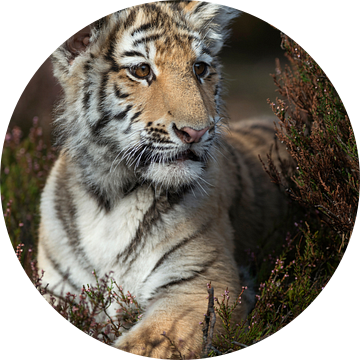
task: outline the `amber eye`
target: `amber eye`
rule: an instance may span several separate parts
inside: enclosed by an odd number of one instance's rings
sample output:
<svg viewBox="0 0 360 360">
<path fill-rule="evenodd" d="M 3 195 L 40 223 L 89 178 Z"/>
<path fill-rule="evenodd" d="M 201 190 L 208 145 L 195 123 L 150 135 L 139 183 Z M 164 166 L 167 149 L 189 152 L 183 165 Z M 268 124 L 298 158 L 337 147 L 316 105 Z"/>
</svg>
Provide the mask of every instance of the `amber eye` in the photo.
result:
<svg viewBox="0 0 360 360">
<path fill-rule="evenodd" d="M 203 62 L 199 62 L 194 64 L 194 71 L 197 76 L 201 77 L 205 75 L 207 71 L 208 67 L 208 65 L 207 64 Z"/>
<path fill-rule="evenodd" d="M 150 75 L 151 70 L 150 66 L 147 64 L 139 64 L 141 65 L 134 66 L 132 69 L 132 74 L 137 77 L 140 78 L 144 78 Z"/>
</svg>

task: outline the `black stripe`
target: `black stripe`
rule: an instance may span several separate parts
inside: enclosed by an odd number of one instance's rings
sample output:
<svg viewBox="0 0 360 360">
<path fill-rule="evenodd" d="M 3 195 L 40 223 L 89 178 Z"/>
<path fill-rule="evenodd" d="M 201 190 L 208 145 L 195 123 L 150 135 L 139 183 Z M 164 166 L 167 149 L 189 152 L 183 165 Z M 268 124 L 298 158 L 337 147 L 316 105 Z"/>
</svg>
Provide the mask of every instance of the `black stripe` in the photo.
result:
<svg viewBox="0 0 360 360">
<path fill-rule="evenodd" d="M 187 244 L 191 241 L 205 232 L 210 226 L 211 222 L 209 222 L 204 225 L 197 231 L 190 236 L 184 239 L 172 248 L 165 253 L 157 262 L 151 271 L 143 282 L 144 284 L 148 279 L 169 257 L 172 254 L 179 249 Z"/>
<path fill-rule="evenodd" d="M 41 244 L 41 245 L 45 253 L 46 258 L 50 261 L 51 265 L 56 272 L 61 276 L 64 282 L 68 282 L 74 289 L 79 291 L 82 289 L 69 279 L 69 269 L 65 272 L 62 270 L 60 264 L 51 256 L 47 247 L 43 240 Z M 49 284 L 52 289 L 53 287 L 58 284 Z M 57 294 L 60 295 L 62 294 Z"/>
<path fill-rule="evenodd" d="M 129 27 L 130 27 L 134 24 L 136 17 L 137 10 L 132 10 L 129 14 L 125 21 L 123 25 L 123 27 L 125 30 Z"/>
<path fill-rule="evenodd" d="M 164 14 L 161 7 L 160 7 L 155 3 L 146 3 L 142 5 L 143 7 L 147 9 L 149 13 L 153 12 L 157 13 L 161 13 Z"/>
<path fill-rule="evenodd" d="M 208 3 L 204 2 L 203 2 L 199 4 L 194 11 L 194 14 L 199 13 L 197 12 L 204 10 L 202 9 L 208 5 Z"/>
<path fill-rule="evenodd" d="M 141 241 L 143 234 L 149 232 L 150 229 L 153 223 L 159 219 L 160 215 L 156 208 L 156 200 L 154 200 L 152 204 L 145 214 L 143 218 L 142 222 L 140 222 L 134 237 L 128 246 L 122 254 L 118 254 L 118 260 L 122 257 L 122 262 L 126 262 L 131 254 L 134 252 Z"/>
<path fill-rule="evenodd" d="M 106 97 L 106 89 L 109 78 L 109 73 L 106 73 L 102 75 L 102 77 L 101 82 L 99 90 L 99 96 L 100 100 L 98 106 L 98 111 L 102 114 L 104 101 Z"/>
<path fill-rule="evenodd" d="M 72 200 L 72 195 L 68 187 L 68 177 L 69 177 L 66 166 L 62 166 L 59 170 L 56 183 L 55 196 L 55 203 L 56 217 L 60 220 L 68 238 L 68 244 L 74 251 L 78 259 L 78 262 L 82 265 L 84 269 L 90 272 L 94 270 L 94 266 L 90 264 L 85 253 L 80 244 L 80 238 L 76 223 L 77 213 L 76 207 Z"/>
<path fill-rule="evenodd" d="M 109 37 L 108 42 L 108 49 L 104 57 L 106 61 L 107 61 L 111 63 L 111 71 L 117 72 L 121 70 L 120 69 L 119 66 L 114 57 L 115 47 L 117 34 L 120 29 L 121 24 L 119 22 L 112 31 Z"/>
<path fill-rule="evenodd" d="M 217 254 L 216 250 L 213 254 L 214 256 L 212 259 L 201 265 L 202 266 L 202 270 L 198 271 L 193 271 L 193 275 L 190 276 L 186 278 L 178 278 L 171 281 L 163 285 L 158 287 L 154 290 L 151 292 L 155 295 L 157 291 L 161 289 L 167 289 L 172 286 L 177 285 L 183 284 L 183 283 L 191 281 L 203 274 L 207 271 L 209 267 L 210 267 L 214 264 L 217 259 Z"/>
<path fill-rule="evenodd" d="M 154 41 L 165 35 L 165 33 L 159 33 L 161 34 L 157 34 L 144 37 L 133 42 L 133 46 L 136 46 L 140 44 L 146 43 L 152 41 Z"/>
<path fill-rule="evenodd" d="M 117 255 L 117 262 L 121 259 L 122 263 L 126 262 L 132 254 L 136 253 L 132 260 L 128 264 L 128 268 L 125 273 L 129 271 L 132 263 L 136 260 L 137 256 L 136 255 L 141 251 L 145 244 L 143 243 L 141 246 L 141 242 L 144 236 L 142 235 L 149 233 L 152 226 L 162 221 L 162 214 L 168 213 L 173 207 L 181 201 L 189 189 L 185 186 L 181 194 L 168 192 L 167 194 L 159 198 L 154 200 L 152 204 L 145 214 L 142 221 L 139 225 L 135 235 L 126 249 L 121 253 Z M 153 189 L 154 193 L 155 198 L 155 189 Z M 146 186 L 148 184 L 143 184 Z"/>
<path fill-rule="evenodd" d="M 122 57 L 134 57 L 132 56 L 146 57 L 143 54 L 137 51 L 127 51 L 120 56 Z"/>
<path fill-rule="evenodd" d="M 98 204 L 99 208 L 104 209 L 106 213 L 110 212 L 110 211 L 112 207 L 112 203 L 111 199 L 102 192 L 100 187 L 93 183 L 91 183 L 87 185 L 87 191 L 94 197 Z"/>
<path fill-rule="evenodd" d="M 90 61 L 87 61 L 84 66 L 84 71 L 87 72 L 91 70 L 92 69 L 92 65 L 91 65 Z"/>
<path fill-rule="evenodd" d="M 126 78 L 132 82 L 136 83 L 137 81 L 133 79 L 128 75 L 126 73 Z"/>
<path fill-rule="evenodd" d="M 114 84 L 114 92 L 117 98 L 118 97 L 119 99 L 123 99 L 129 96 L 129 94 L 123 93 L 121 93 L 119 86 L 116 84 Z"/>
<path fill-rule="evenodd" d="M 130 121 L 133 123 L 135 119 L 136 120 L 142 113 L 141 109 L 140 111 L 136 112 L 132 117 Z"/>
<path fill-rule="evenodd" d="M 84 88 L 83 105 L 84 109 L 87 110 L 90 108 L 90 101 L 91 91 L 90 93 L 89 88 L 92 82 L 88 81 L 84 84 Z"/>
<path fill-rule="evenodd" d="M 134 122 L 134 120 L 138 118 L 142 113 L 142 111 L 139 111 L 135 113 L 130 120 L 130 123 L 126 130 L 125 129 L 124 134 L 129 134 L 131 129 L 131 127 Z"/>
<path fill-rule="evenodd" d="M 202 47 L 202 53 L 204 53 L 208 55 L 211 55 L 211 53 L 210 49 L 206 47 Z"/>
<path fill-rule="evenodd" d="M 192 280 L 198 277 L 199 275 L 199 273 L 195 273 L 195 274 L 187 278 L 178 279 L 171 281 L 170 282 L 166 284 L 156 288 L 154 291 L 155 294 L 158 290 L 166 288 L 164 289 L 166 289 L 170 287 L 175 285 L 179 285 Z"/>
<path fill-rule="evenodd" d="M 131 110 L 132 106 L 133 105 L 127 105 L 126 109 L 116 115 L 112 117 L 108 114 L 106 114 L 101 118 L 97 121 L 97 122 L 92 128 L 92 133 L 95 137 L 99 136 L 101 131 L 110 121 L 115 120 L 122 120 L 126 117 L 127 113 Z"/>
<path fill-rule="evenodd" d="M 105 114 L 97 121 L 95 125 L 92 125 L 91 130 L 94 137 L 98 137 L 99 136 L 101 131 L 111 120 L 109 114 Z"/>
<path fill-rule="evenodd" d="M 219 84 L 216 84 L 215 87 L 214 96 L 217 96 L 218 95 L 220 91 L 220 87 Z"/>
<path fill-rule="evenodd" d="M 127 105 L 126 109 L 119 113 L 112 118 L 115 120 L 122 120 L 126 117 L 128 113 L 132 108 L 133 106 L 129 104 L 130 105 Z"/>
<path fill-rule="evenodd" d="M 136 33 L 140 32 L 145 31 L 151 28 L 154 25 L 151 23 L 147 23 L 140 26 L 140 27 L 136 29 L 131 33 L 131 37 L 133 37 Z"/>
</svg>

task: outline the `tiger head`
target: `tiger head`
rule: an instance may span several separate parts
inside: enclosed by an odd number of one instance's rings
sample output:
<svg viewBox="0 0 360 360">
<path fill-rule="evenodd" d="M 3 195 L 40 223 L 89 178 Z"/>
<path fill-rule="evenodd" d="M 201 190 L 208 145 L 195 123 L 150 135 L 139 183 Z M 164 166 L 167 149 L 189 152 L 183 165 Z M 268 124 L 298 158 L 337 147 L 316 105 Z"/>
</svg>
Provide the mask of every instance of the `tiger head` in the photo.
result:
<svg viewBox="0 0 360 360">
<path fill-rule="evenodd" d="M 58 138 L 64 151 L 79 162 L 85 173 L 88 169 L 87 182 L 104 182 L 103 178 L 112 178 L 111 183 L 126 184 L 137 182 L 147 182 L 168 189 L 176 189 L 193 184 L 200 179 L 214 153 L 225 115 L 221 105 L 221 83 L 220 66 L 217 56 L 227 35 L 226 27 L 233 18 L 238 15 L 238 10 L 210 3 L 182 1 L 146 4 L 126 9 L 105 17 L 80 31 L 53 53 L 54 72 L 64 90 L 64 97 L 57 120 Z"/>
</svg>

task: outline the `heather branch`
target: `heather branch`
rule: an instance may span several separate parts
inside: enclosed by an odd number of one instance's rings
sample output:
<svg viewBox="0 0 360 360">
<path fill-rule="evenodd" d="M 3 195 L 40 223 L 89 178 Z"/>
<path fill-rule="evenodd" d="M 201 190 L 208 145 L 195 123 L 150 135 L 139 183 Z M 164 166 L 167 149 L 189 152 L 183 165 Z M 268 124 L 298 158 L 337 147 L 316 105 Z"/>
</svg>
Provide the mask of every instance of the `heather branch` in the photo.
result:
<svg viewBox="0 0 360 360">
<path fill-rule="evenodd" d="M 304 50 L 286 36 L 282 34 L 282 44 L 286 50 L 291 66 L 285 66 L 285 71 L 281 70 L 278 60 L 276 64 L 276 73 L 273 78 L 282 99 L 276 99 L 276 102 L 268 102 L 280 121 L 276 129 L 279 140 L 286 145 L 288 152 L 295 161 L 297 166 L 289 184 L 291 188 L 291 198 L 302 205 L 314 209 L 318 209 L 327 216 L 325 220 L 336 232 L 344 233 L 348 239 L 354 224 L 359 197 L 359 169 L 357 148 L 352 129 L 344 107 L 332 84 L 322 70 Z M 273 182 L 281 184 L 278 171 L 268 156 L 268 167 L 264 167 Z M 291 174 L 291 171 L 282 170 L 281 174 Z"/>
<path fill-rule="evenodd" d="M 201 355 L 202 358 L 208 357 L 209 352 L 212 350 L 216 351 L 216 349 L 212 347 L 212 342 L 216 320 L 216 317 L 214 307 L 214 287 L 213 289 L 209 283 L 208 288 L 208 295 L 209 293 L 208 300 L 208 309 L 205 318 L 203 329 L 203 347 Z"/>
</svg>

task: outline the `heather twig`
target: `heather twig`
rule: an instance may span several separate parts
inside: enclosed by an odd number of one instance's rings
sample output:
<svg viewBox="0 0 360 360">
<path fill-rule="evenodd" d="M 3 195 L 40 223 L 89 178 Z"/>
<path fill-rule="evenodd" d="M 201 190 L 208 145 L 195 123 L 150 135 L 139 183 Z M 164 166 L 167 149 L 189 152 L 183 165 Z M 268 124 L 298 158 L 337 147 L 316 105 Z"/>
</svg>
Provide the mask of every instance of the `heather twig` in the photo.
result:
<svg viewBox="0 0 360 360">
<path fill-rule="evenodd" d="M 203 327 L 203 347 L 201 355 L 202 359 L 203 358 L 208 356 L 211 350 L 215 350 L 212 345 L 212 341 L 214 333 L 214 329 L 216 321 L 216 317 L 214 307 L 214 288 L 208 283 L 208 307 L 207 312 L 205 316 Z"/>
</svg>

